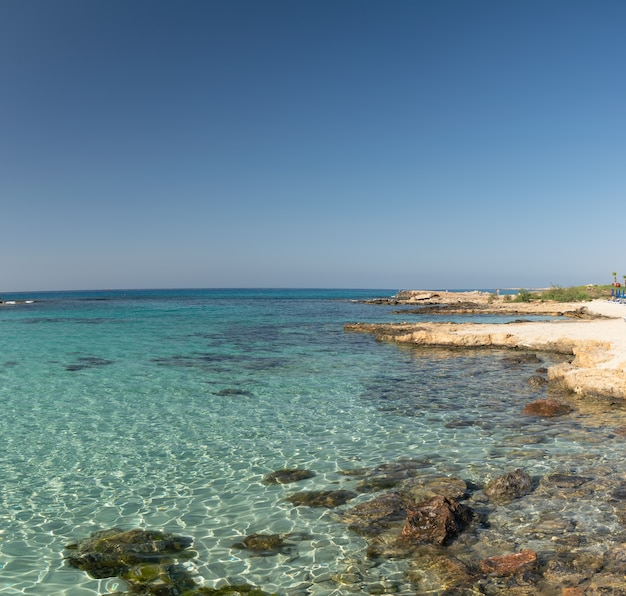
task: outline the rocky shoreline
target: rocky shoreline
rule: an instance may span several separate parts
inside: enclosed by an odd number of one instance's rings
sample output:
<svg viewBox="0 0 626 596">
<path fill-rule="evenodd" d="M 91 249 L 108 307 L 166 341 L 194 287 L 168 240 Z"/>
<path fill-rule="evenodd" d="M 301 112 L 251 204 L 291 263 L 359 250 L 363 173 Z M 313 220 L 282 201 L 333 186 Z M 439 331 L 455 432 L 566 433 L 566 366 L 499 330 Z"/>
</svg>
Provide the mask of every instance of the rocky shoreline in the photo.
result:
<svg viewBox="0 0 626 596">
<path fill-rule="evenodd" d="M 626 400 L 626 329 L 623 318 L 626 314 L 626 306 L 598 299 L 585 303 L 566 303 L 544 302 L 518 303 L 507 302 L 501 297 L 493 301 L 493 295 L 478 292 L 460 293 L 441 293 L 413 291 L 375 303 L 383 304 L 420 305 L 417 310 L 398 311 L 402 314 L 496 314 L 520 316 L 541 314 L 562 317 L 562 320 L 536 322 L 520 321 L 504 324 L 489 324 L 432 322 L 385 324 L 369 324 L 357 323 L 344 325 L 345 331 L 371 333 L 379 340 L 422 346 L 454 348 L 500 348 L 555 352 L 572 356 L 572 361 L 548 368 L 548 380 L 551 387 L 571 391 L 584 396 Z"/>
</svg>

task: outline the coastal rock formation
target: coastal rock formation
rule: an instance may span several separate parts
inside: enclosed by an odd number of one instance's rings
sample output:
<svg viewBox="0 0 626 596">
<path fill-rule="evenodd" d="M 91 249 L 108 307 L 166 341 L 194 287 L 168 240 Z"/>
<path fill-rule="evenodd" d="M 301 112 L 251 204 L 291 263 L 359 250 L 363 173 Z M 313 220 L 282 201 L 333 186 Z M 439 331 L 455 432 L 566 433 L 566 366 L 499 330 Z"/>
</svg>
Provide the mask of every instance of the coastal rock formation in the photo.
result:
<svg viewBox="0 0 626 596">
<path fill-rule="evenodd" d="M 532 480 L 526 471 L 518 469 L 513 472 L 504 474 L 488 483 L 485 489 L 485 493 L 490 500 L 499 503 L 506 503 L 530 493 L 533 487 Z"/>
<path fill-rule="evenodd" d="M 613 319 L 606 317 L 596 320 L 574 320 L 502 324 L 450 323 L 423 322 L 419 323 L 375 324 L 358 323 L 344 325 L 346 332 L 372 333 L 379 340 L 413 345 L 452 348 L 503 348 L 528 352 L 550 352 L 573 356 L 573 361 L 551 366 L 548 371 L 548 381 L 550 389 L 570 391 L 583 396 L 626 399 L 626 331 L 622 317 Z M 589 306 L 601 311 L 607 307 L 607 303 L 601 302 L 596 306 Z M 622 309 L 622 305 L 608 305 Z"/>
<path fill-rule="evenodd" d="M 460 533 L 470 522 L 473 515 L 471 509 L 443 496 L 439 495 L 414 507 L 408 509 L 408 514 L 400 536 L 401 540 L 407 540 L 439 545 L 445 545 Z"/>
</svg>

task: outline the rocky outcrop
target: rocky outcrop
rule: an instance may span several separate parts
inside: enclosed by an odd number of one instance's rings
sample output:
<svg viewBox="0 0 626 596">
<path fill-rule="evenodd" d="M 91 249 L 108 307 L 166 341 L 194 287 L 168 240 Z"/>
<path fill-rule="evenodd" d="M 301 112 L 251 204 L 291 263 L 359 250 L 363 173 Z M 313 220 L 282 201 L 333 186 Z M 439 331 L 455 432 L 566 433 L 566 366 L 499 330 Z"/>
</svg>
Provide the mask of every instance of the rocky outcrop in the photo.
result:
<svg viewBox="0 0 626 596">
<path fill-rule="evenodd" d="M 549 352 L 574 356 L 572 361 L 548 368 L 548 383 L 550 388 L 569 391 L 586 396 L 626 399 L 626 328 L 622 329 L 623 320 L 607 320 L 600 321 L 519 323 L 509 325 L 464 323 L 464 324 L 426 322 L 417 324 L 404 323 L 394 324 L 370 324 L 358 323 L 344 325 L 345 332 L 373 333 L 377 340 L 424 346 L 465 349 L 470 348 L 502 348 L 514 350 Z"/>
</svg>

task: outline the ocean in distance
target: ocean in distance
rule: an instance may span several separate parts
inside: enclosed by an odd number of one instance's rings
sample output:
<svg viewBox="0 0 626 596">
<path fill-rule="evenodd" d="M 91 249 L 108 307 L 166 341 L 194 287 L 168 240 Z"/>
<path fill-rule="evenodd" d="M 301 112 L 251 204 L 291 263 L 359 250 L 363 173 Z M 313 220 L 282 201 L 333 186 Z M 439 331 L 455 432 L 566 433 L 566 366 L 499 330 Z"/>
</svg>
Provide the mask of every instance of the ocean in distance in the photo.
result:
<svg viewBox="0 0 626 596">
<path fill-rule="evenodd" d="M 506 351 L 420 349 L 377 342 L 372 336 L 343 332 L 344 323 L 399 321 L 388 306 L 365 304 L 363 299 L 390 296 L 395 290 L 134 290 L 122 291 L 34 293 L 2 296 L 6 299 L 35 299 L 34 303 L 0 307 L 0 479 L 0 594 L 93 596 L 126 590 L 118 576 L 96 579 L 64 562 L 66 545 L 112 527 L 158 529 L 192 538 L 196 556 L 184 564 L 199 584 L 214 587 L 244 582 L 281 595 L 335 595 L 351 593 L 421 594 L 407 576 L 411 561 L 391 558 L 372 562 L 365 538 L 347 527 L 338 514 L 379 494 L 365 491 L 362 478 L 395 462 L 410 462 L 423 477 L 458 476 L 476 488 L 500 474 L 523 467 L 535 480 L 559 473 L 595 479 L 594 491 L 601 493 L 622 470 L 622 449 L 612 438 L 615 427 L 626 423 L 623 412 L 614 409 L 608 416 L 582 405 L 573 416 L 547 420 L 521 416 L 523 405 L 545 393 L 527 384 L 539 364 L 509 363 Z M 472 548 L 486 557 L 516 547 L 551 553 L 555 536 L 573 532 L 598 546 L 623 535 L 614 504 L 582 492 L 573 500 L 537 489 L 534 494 L 512 505 L 489 510 L 490 522 L 474 532 Z M 295 506 L 285 499 L 298 491 L 329 490 L 355 491 L 353 500 L 335 509 Z M 291 535 L 290 548 L 269 557 L 232 546 L 257 533 Z M 264 478 L 275 470 L 308 469 L 316 475 L 293 484 L 268 484 Z M 452 320 L 508 321 L 504 318 L 456 317 Z M 543 354 L 541 367 L 560 361 L 558 356 Z"/>
</svg>

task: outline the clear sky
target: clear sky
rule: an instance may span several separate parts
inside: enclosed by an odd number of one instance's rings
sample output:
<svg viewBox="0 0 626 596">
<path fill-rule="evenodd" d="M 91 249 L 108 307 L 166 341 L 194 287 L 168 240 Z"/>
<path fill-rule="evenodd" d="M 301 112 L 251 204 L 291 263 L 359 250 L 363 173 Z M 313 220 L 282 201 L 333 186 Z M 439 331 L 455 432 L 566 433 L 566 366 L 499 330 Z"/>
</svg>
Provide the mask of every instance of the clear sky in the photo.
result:
<svg viewBox="0 0 626 596">
<path fill-rule="evenodd" d="M 0 5 L 0 291 L 115 288 L 232 287 L 489 288 L 610 283 L 612 270 L 626 275 L 626 4 L 625 0 L 1 0 Z"/>
</svg>

